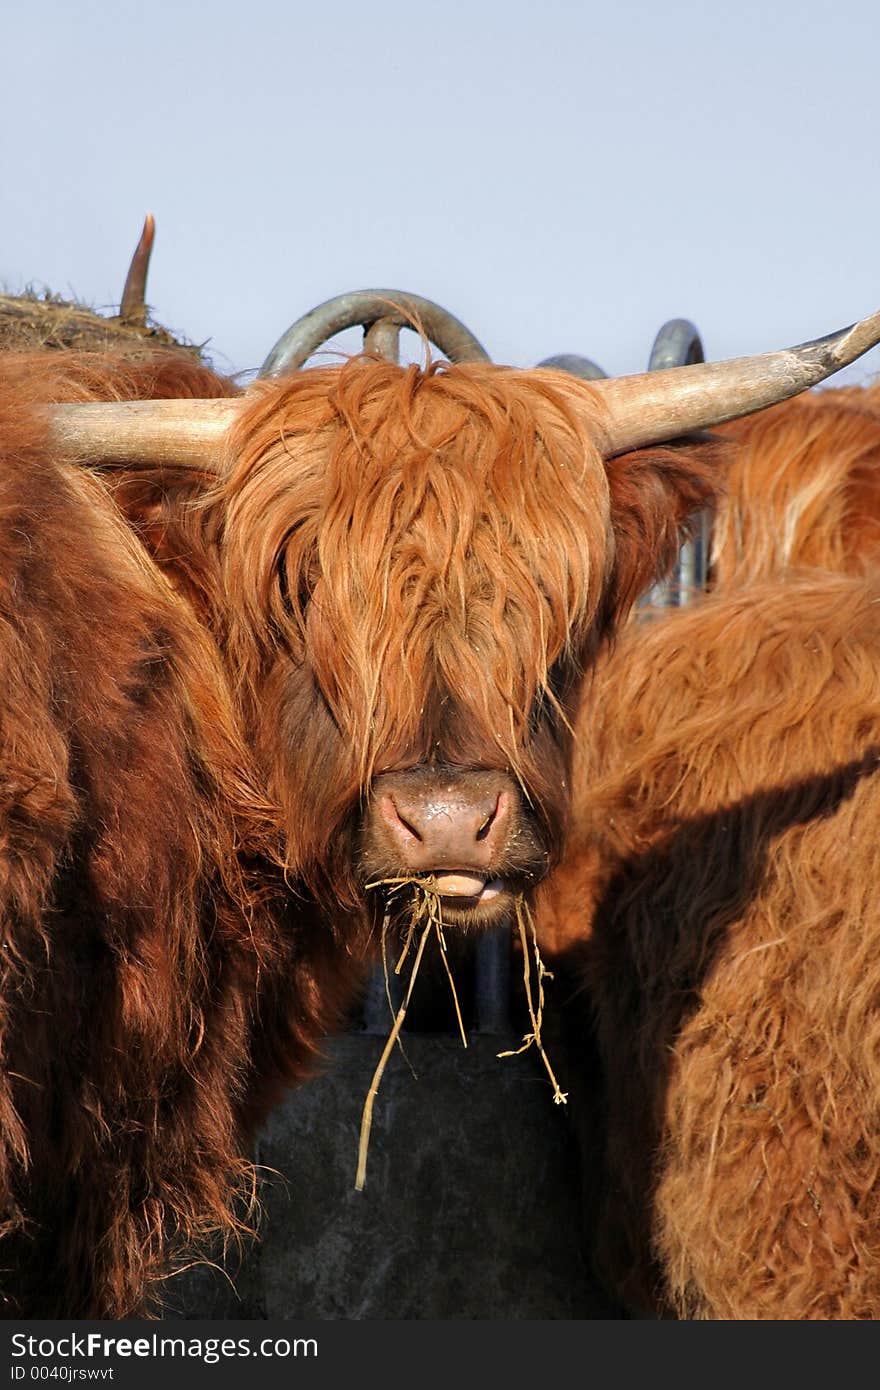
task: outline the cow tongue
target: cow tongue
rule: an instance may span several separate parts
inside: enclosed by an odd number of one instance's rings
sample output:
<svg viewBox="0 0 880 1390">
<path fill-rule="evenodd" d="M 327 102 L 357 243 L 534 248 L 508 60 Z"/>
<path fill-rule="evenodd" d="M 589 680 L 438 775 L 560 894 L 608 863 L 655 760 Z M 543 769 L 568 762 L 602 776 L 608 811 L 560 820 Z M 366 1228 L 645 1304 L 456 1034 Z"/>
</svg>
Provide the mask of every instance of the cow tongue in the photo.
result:
<svg viewBox="0 0 880 1390">
<path fill-rule="evenodd" d="M 459 871 L 434 873 L 432 877 L 438 893 L 448 897 L 477 897 L 482 893 L 486 880 L 484 876 L 479 874 Z"/>
</svg>

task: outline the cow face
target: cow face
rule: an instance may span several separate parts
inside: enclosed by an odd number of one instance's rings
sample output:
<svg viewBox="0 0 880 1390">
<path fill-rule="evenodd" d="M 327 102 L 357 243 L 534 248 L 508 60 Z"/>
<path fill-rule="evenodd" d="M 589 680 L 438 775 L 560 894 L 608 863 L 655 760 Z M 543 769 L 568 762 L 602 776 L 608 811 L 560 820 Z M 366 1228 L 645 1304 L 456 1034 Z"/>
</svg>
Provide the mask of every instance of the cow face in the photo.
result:
<svg viewBox="0 0 880 1390">
<path fill-rule="evenodd" d="M 613 507 L 620 480 L 607 469 L 584 421 L 582 382 L 575 412 L 560 375 L 477 365 L 420 369 L 356 360 L 341 368 L 312 370 L 260 388 L 232 437 L 232 466 L 213 506 L 229 611 L 229 653 L 249 705 L 255 745 L 285 814 L 291 867 L 315 889 L 350 903 L 369 901 L 374 883 L 414 876 L 434 879 L 450 922 L 490 924 L 510 911 L 513 895 L 538 883 L 560 852 L 567 802 L 570 714 L 598 641 L 638 587 L 633 573 L 621 578 L 615 529 L 632 500 Z"/>
</svg>

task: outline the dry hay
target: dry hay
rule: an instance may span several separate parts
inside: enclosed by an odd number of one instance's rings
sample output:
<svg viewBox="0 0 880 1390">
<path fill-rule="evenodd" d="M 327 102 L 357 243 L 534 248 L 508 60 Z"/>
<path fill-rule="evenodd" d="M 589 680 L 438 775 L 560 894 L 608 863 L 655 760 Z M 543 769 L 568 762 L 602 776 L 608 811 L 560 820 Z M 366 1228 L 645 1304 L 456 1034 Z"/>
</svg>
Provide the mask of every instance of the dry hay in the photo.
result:
<svg viewBox="0 0 880 1390">
<path fill-rule="evenodd" d="M 432 935 L 436 938 L 450 986 L 461 1038 L 465 1049 L 468 1044 L 443 932 L 442 897 L 432 877 L 409 876 L 375 881 L 367 887 L 385 889 L 391 898 L 408 888 L 414 889 L 411 912 L 402 948 L 393 972 L 399 975 L 419 929 L 418 942 L 404 998 L 393 1019 L 392 1026 L 371 1080 L 362 1113 L 355 1189 L 362 1192 L 366 1178 L 366 1164 L 374 1103 L 385 1068 L 395 1044 L 399 1039 L 427 942 Z M 553 1087 L 554 1104 L 567 1103 L 567 1094 L 561 1091 L 543 1046 L 541 1035 L 544 999 L 543 980 L 552 978 L 541 960 L 534 920 L 524 896 L 516 895 L 516 918 L 523 959 L 523 981 L 531 1028 L 525 1035 L 519 1048 L 497 1053 L 499 1059 L 519 1055 L 533 1045 L 537 1048 Z M 387 961 L 387 935 L 391 912 L 386 909 L 382 930 L 382 957 L 389 1008 L 393 1011 Z M 533 993 L 530 957 L 534 954 L 537 990 Z"/>
<path fill-rule="evenodd" d="M 156 228 L 154 215 L 147 212 L 141 234 L 131 259 L 122 292 L 118 314 L 108 315 L 80 302 L 66 300 L 46 290 L 40 294 L 30 286 L 19 295 L 0 294 L 0 351 L 67 350 L 90 351 L 131 355 L 141 349 L 170 348 L 184 351 L 203 361 L 203 346 L 179 338 L 163 327 L 149 322 L 146 287 Z"/>
<path fill-rule="evenodd" d="M 195 345 L 176 336 L 162 326 L 132 320 L 118 315 L 107 316 L 84 304 L 66 300 L 48 291 L 40 294 L 30 288 L 17 296 L 0 294 L 0 351 L 12 351 L 68 349 L 119 352 L 142 348 L 169 347 L 189 352 L 201 361 L 203 345 Z"/>
</svg>

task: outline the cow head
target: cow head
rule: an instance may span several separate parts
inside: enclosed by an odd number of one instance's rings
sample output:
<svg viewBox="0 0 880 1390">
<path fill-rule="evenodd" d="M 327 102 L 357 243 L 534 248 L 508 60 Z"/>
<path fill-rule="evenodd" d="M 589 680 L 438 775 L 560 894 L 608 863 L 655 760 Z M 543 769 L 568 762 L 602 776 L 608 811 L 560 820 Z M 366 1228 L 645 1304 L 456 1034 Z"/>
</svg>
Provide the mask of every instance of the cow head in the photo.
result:
<svg viewBox="0 0 880 1390">
<path fill-rule="evenodd" d="M 640 456 L 609 471 L 598 447 L 603 408 L 565 375 L 473 364 L 405 368 L 357 358 L 343 366 L 311 370 L 257 386 L 230 439 L 228 474 L 212 500 L 212 540 L 221 558 L 229 625 L 228 652 L 247 703 L 258 754 L 284 811 L 293 868 L 303 878 L 354 903 L 371 883 L 415 875 L 434 878 L 449 921 L 489 923 L 504 915 L 513 894 L 537 883 L 559 852 L 567 802 L 569 727 L 580 679 L 599 641 L 654 571 L 658 548 L 677 547 L 679 519 L 706 499 L 709 469 L 663 467 Z M 636 557 L 622 538 L 635 531 L 644 551 Z"/>
<path fill-rule="evenodd" d="M 653 446 L 803 389 L 871 346 L 880 333 L 880 315 L 830 340 L 764 358 L 689 367 L 614 381 L 584 381 L 550 369 L 516 370 L 484 363 L 430 364 L 425 369 L 366 358 L 255 383 L 241 402 L 158 403 L 126 409 L 141 422 L 123 447 L 111 421 L 104 452 L 122 458 L 218 455 L 219 481 L 199 508 L 201 542 L 216 559 L 215 624 L 258 759 L 283 813 L 291 873 L 320 897 L 351 906 L 372 902 L 388 880 L 432 878 L 450 923 L 488 925 L 505 917 L 515 894 L 535 886 L 558 856 L 565 827 L 571 719 L 583 677 L 600 643 L 619 625 L 637 596 L 675 555 L 684 519 L 707 502 L 719 478 L 710 454 Z M 69 440 L 76 420 L 60 415 L 57 437 Z"/>
<path fill-rule="evenodd" d="M 216 532 L 231 620 L 230 649 L 248 698 L 260 756 L 285 810 L 293 863 L 308 880 L 322 874 L 350 902 L 373 880 L 434 874 L 452 913 L 488 920 L 502 910 L 510 890 L 540 879 L 558 846 L 566 783 L 566 707 L 590 642 L 614 553 L 608 484 L 599 454 L 584 439 L 559 387 L 528 374 L 475 365 L 419 370 L 357 359 L 340 368 L 319 369 L 261 385 L 231 440 L 232 467 L 216 499 Z"/>
</svg>

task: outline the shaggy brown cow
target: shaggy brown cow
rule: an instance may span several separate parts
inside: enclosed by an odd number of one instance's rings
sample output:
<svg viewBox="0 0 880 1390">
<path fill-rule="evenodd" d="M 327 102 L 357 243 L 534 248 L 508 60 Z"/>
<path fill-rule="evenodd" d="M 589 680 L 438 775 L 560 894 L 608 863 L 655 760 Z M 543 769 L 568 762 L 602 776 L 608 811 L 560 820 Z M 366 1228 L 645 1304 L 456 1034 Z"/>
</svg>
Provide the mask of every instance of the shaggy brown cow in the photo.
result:
<svg viewBox="0 0 880 1390">
<path fill-rule="evenodd" d="M 632 1308 L 687 1318 L 739 1319 L 880 1318 L 880 1013 L 880 915 L 874 890 L 880 868 L 876 828 L 880 797 L 880 580 L 807 572 L 711 598 L 628 635 L 597 672 L 574 775 L 576 815 L 568 854 L 541 903 L 542 948 L 553 960 L 563 1031 L 554 1052 L 583 1143 L 590 1241 L 604 1279 Z"/>
<path fill-rule="evenodd" d="M 714 520 L 710 559 L 712 584 L 718 589 L 733 588 L 756 578 L 766 578 L 789 567 L 812 566 L 838 572 L 864 573 L 880 563 L 880 383 L 815 391 L 719 428 L 720 434 L 739 443 L 731 462 L 725 495 L 720 498 Z"/>
<path fill-rule="evenodd" d="M 565 722 L 583 671 L 639 593 L 676 552 L 680 522 L 711 495 L 716 467 L 706 448 L 640 449 L 807 386 L 873 344 L 880 316 L 833 339 L 762 359 L 591 385 L 551 372 L 434 363 L 424 371 L 366 359 L 257 384 L 239 402 L 227 383 L 180 359 L 33 356 L 2 361 L 3 507 L 0 511 L 3 781 L 0 882 L 4 940 L 2 1144 L 5 1300 L 10 1315 L 122 1317 L 141 1311 L 182 1247 L 209 1230 L 233 1233 L 248 1131 L 282 1084 L 296 1078 L 358 977 L 384 908 L 375 878 L 432 876 L 450 925 L 496 924 L 561 850 L 570 741 Z M 66 460 L 143 470 L 146 488 L 213 485 L 198 504 L 149 514 L 155 560 L 126 528 L 103 480 Z"/>
<path fill-rule="evenodd" d="M 139 1311 L 170 1263 L 216 1229 L 230 1237 L 244 1218 L 254 1179 L 241 1142 L 256 1075 L 263 1081 L 279 1057 L 292 1081 L 310 1067 L 316 1039 L 339 1019 L 336 1003 L 345 960 L 334 959 L 325 924 L 292 900 L 279 865 L 282 854 L 271 808 L 253 773 L 214 644 L 123 524 L 101 480 L 46 453 L 45 424 L 30 399 L 100 391 L 104 396 L 226 389 L 191 361 L 165 356 L 137 364 L 72 357 L 3 362 L 0 536 L 0 881 L 3 1080 L 0 1089 L 0 1186 L 3 1192 L 2 1289 L 6 1316 L 124 1317 Z M 272 1063 L 260 1062 L 261 1045 L 272 1048 Z"/>
</svg>

